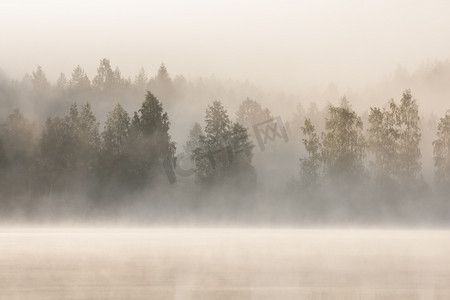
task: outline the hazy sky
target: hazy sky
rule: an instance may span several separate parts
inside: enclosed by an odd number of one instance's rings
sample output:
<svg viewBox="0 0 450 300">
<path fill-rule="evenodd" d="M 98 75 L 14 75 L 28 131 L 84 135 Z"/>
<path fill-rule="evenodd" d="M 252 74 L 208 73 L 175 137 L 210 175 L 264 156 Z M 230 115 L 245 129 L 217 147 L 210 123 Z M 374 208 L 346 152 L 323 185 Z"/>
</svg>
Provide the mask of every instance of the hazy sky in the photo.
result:
<svg viewBox="0 0 450 300">
<path fill-rule="evenodd" d="M 428 60 L 450 58 L 450 1 L 273 1 L 124 1 L 42 0 L 38 1 L 2 0 L 0 4 L 0 69 L 12 77 L 19 78 L 40 64 L 51 80 L 55 80 L 61 70 L 68 75 L 78 63 L 85 68 L 92 80 L 100 59 L 104 57 L 111 59 L 113 66 L 119 66 L 124 75 L 134 77 L 142 65 L 149 73 L 155 73 L 160 63 L 165 62 L 171 74 L 183 74 L 189 76 L 208 76 L 212 74 L 222 78 L 247 79 L 253 82 L 292 89 L 306 85 L 323 85 L 333 81 L 344 88 L 368 83 L 394 71 L 399 64 L 411 70 Z"/>
</svg>

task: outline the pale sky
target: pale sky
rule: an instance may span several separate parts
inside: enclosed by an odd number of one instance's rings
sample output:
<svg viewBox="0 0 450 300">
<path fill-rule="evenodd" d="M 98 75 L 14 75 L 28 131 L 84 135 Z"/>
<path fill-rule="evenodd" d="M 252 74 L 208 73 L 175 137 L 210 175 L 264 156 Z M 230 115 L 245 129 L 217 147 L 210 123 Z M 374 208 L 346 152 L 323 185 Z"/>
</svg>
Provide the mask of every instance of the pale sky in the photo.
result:
<svg viewBox="0 0 450 300">
<path fill-rule="evenodd" d="M 80 63 L 92 80 L 101 57 L 109 58 L 113 66 L 119 66 L 124 75 L 134 77 L 141 67 L 153 75 L 161 62 L 165 62 L 171 75 L 183 74 L 189 77 L 214 75 L 221 78 L 248 80 L 257 84 L 290 90 L 309 85 L 323 85 L 334 82 L 344 88 L 366 85 L 391 73 L 400 65 L 412 70 L 428 60 L 444 60 L 450 57 L 450 1 L 229 1 L 142 1 L 134 0 L 120 1 L 44 0 L 38 1 L 2 0 L 0 4 L 0 69 L 12 78 L 19 78 L 41 65 L 52 82 L 62 70 L 68 77 L 74 67 Z"/>
</svg>

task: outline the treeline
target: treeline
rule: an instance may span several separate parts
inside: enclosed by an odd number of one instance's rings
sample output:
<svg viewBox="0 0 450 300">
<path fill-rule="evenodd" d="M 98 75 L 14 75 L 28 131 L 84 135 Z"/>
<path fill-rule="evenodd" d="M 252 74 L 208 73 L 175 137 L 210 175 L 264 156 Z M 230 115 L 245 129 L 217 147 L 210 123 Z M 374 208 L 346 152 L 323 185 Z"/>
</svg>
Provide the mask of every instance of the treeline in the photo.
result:
<svg viewBox="0 0 450 300">
<path fill-rule="evenodd" d="M 82 211 L 130 204 L 136 194 L 152 195 L 142 201 L 155 201 L 156 197 L 168 202 L 178 197 L 195 204 L 189 209 L 214 203 L 214 198 L 228 196 L 216 209 L 228 209 L 231 215 L 245 209 L 258 211 L 256 205 L 263 205 L 274 213 L 308 219 L 333 218 L 337 212 L 341 219 L 355 217 L 361 219 L 429 214 L 445 215 L 449 212 L 447 198 L 450 187 L 450 111 L 438 121 L 435 138 L 432 143 L 435 172 L 435 183 L 426 182 L 422 176 L 421 123 L 418 104 L 408 89 L 399 101 L 390 100 L 382 107 L 373 107 L 365 114 L 359 115 L 344 96 L 338 106 L 330 104 L 321 112 L 314 103 L 306 111 L 300 106 L 293 118 L 284 124 L 291 143 L 297 140 L 302 141 L 303 149 L 295 149 L 294 159 L 282 148 L 266 149 L 267 157 L 262 157 L 258 138 L 255 134 L 255 125 L 276 119 L 269 109 L 252 99 L 245 99 L 238 107 L 235 120 L 220 101 L 212 101 L 207 105 L 203 120 L 198 119 L 191 129 L 184 127 L 186 144 L 177 146 L 171 136 L 173 130 L 165 104 L 182 92 L 168 75 L 166 68 L 162 65 L 156 77 L 149 80 L 143 71 L 136 78 L 135 82 L 123 79 L 118 69 L 113 71 L 108 60 L 101 60 L 98 73 L 91 82 L 80 66 L 76 67 L 69 81 L 62 74 L 55 85 L 49 85 L 41 68 L 32 74 L 34 96 L 32 101 L 45 100 L 56 93 L 69 93 L 76 96 L 71 103 L 65 103 L 65 113 L 55 113 L 42 124 L 31 121 L 18 109 L 12 109 L 0 126 L 0 201 L 2 214 L 8 214 L 11 210 L 24 209 L 31 215 L 42 203 L 37 199 L 45 199 L 49 205 L 76 206 Z M 121 86 L 147 91 L 138 109 L 131 114 L 118 102 L 107 114 L 101 125 L 89 102 L 81 100 L 93 94 L 108 97 L 125 90 Z M 268 156 L 297 166 L 298 176 L 280 186 L 276 192 L 267 192 L 259 170 L 269 163 Z M 182 167 L 189 160 L 192 167 Z M 58 203 L 64 197 L 70 202 Z M 187 103 L 177 109 L 189 108 Z M 155 96 L 153 88 L 162 96 Z"/>
<path fill-rule="evenodd" d="M 89 205 L 114 205 L 121 201 L 129 202 L 132 195 L 145 189 L 158 188 L 172 184 L 176 181 L 174 168 L 176 164 L 176 147 L 169 134 L 170 122 L 167 114 L 163 109 L 162 104 L 151 92 L 147 92 L 140 109 L 131 116 L 118 103 L 108 115 L 102 131 L 88 102 L 80 108 L 75 104 L 71 105 L 65 116 L 49 118 L 41 131 L 18 110 L 9 115 L 5 123 L 1 124 L 0 139 L 0 195 L 4 206 L 9 201 L 19 201 L 23 204 L 41 197 L 58 198 L 65 194 L 81 196 L 88 200 Z M 195 173 L 196 182 L 204 189 L 212 187 L 230 188 L 241 191 L 248 191 L 254 189 L 256 184 L 256 173 L 251 163 L 253 147 L 246 129 L 238 123 L 231 122 L 227 112 L 219 101 L 214 101 L 206 110 L 204 133 L 196 123 L 185 148 L 186 153 L 196 164 Z"/>
<path fill-rule="evenodd" d="M 31 197 L 64 193 L 87 193 L 86 196 L 93 199 L 102 199 L 109 186 L 114 187 L 114 194 L 123 189 L 124 193 L 147 184 L 155 173 L 155 169 L 162 169 L 160 159 L 174 156 L 175 147 L 169 135 L 169 122 L 167 114 L 163 112 L 162 106 L 156 97 L 148 93 L 141 107 L 131 118 L 119 103 L 109 114 L 102 133 L 89 103 L 79 108 L 76 104 L 72 104 L 66 116 L 49 118 L 41 132 L 18 110 L 15 110 L 1 127 L 0 143 L 1 179 L 1 192 L 4 199 L 13 199 L 20 195 L 27 195 Z"/>
</svg>

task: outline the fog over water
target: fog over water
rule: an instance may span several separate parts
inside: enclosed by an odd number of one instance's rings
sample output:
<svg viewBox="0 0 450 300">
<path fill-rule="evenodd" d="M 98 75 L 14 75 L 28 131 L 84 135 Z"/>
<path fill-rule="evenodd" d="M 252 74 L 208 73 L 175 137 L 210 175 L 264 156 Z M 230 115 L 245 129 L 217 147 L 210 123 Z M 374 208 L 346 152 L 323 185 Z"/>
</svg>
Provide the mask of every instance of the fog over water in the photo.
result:
<svg viewBox="0 0 450 300">
<path fill-rule="evenodd" d="M 60 1 L 4 0 L 0 2 L 0 299 L 197 299 L 450 299 L 450 95 L 450 1 L 331 1 L 218 1 L 70 0 Z"/>
<path fill-rule="evenodd" d="M 448 285 L 450 274 L 448 267 L 450 244 L 448 231 L 368 230 L 336 229 L 332 230 L 264 229 L 184 229 L 177 228 L 133 229 L 103 229 L 99 228 L 71 229 L 47 229 L 38 230 L 30 229 L 0 230 L 0 285 L 3 299 L 91 299 L 97 297 L 111 299 L 361 299 L 448 299 L 450 292 Z"/>
</svg>

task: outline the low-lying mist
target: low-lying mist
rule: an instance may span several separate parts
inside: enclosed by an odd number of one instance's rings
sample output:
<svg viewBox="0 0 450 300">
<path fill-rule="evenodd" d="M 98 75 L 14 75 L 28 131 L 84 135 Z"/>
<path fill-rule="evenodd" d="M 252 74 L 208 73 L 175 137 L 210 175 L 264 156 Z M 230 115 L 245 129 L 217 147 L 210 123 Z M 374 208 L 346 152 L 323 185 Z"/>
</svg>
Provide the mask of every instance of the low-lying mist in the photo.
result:
<svg viewBox="0 0 450 300">
<path fill-rule="evenodd" d="M 215 77 L 187 79 L 182 75 L 171 76 L 163 63 L 154 77 L 146 74 L 144 68 L 132 79 L 126 77 L 106 59 L 102 59 L 92 78 L 78 65 L 69 77 L 62 73 L 54 84 L 48 81 L 41 66 L 21 80 L 12 80 L 0 73 L 0 214 L 5 223 L 80 222 L 174 225 L 178 224 L 337 225 L 441 225 L 446 224 L 449 216 L 448 190 L 450 174 L 450 118 L 446 105 L 449 95 L 450 61 L 427 63 L 410 74 L 400 67 L 393 76 L 366 89 L 342 91 L 336 85 L 290 93 L 268 90 L 247 82 L 224 80 Z"/>
</svg>

